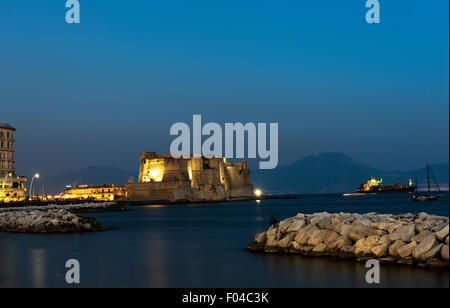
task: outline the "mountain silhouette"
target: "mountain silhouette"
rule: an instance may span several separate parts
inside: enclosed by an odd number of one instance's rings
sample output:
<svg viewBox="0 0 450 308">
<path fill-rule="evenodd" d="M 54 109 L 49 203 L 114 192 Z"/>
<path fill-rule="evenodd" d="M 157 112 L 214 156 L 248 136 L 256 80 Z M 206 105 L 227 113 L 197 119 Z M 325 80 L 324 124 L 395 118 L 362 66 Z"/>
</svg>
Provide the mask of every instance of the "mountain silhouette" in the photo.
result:
<svg viewBox="0 0 450 308">
<path fill-rule="evenodd" d="M 359 185 L 367 180 L 370 176 L 378 178 L 383 178 L 385 184 L 398 182 L 407 184 L 409 180 L 418 177 L 420 186 L 424 185 L 425 177 L 425 168 L 416 170 L 406 171 L 385 171 L 374 168 L 360 162 L 342 153 L 323 153 L 321 154 L 308 156 L 290 165 L 270 170 L 252 170 L 252 178 L 255 187 L 261 187 L 265 192 L 280 193 L 329 193 L 354 192 Z M 448 186 L 449 170 L 449 166 L 447 162 L 446 164 L 432 165 L 431 167 L 439 183 Z"/>
<path fill-rule="evenodd" d="M 371 176 L 378 178 L 383 178 L 383 182 L 387 184 L 398 182 L 407 184 L 409 179 L 419 178 L 419 187 L 425 188 L 426 174 L 425 168 L 408 171 L 385 171 L 374 168 L 360 162 L 342 153 L 324 153 L 308 156 L 287 166 L 281 166 L 271 170 L 251 170 L 252 178 L 255 187 L 262 189 L 266 192 L 275 193 L 305 193 L 303 194 L 354 192 L 359 185 L 364 182 Z M 47 178 L 41 177 L 34 190 L 40 194 L 44 183 L 46 193 L 55 194 L 61 193 L 67 185 L 85 184 L 90 185 L 101 185 L 105 184 L 124 185 L 131 176 L 137 182 L 138 170 L 127 170 L 111 167 L 100 167 L 92 166 L 79 171 L 70 172 Z M 430 166 L 440 185 L 448 189 L 449 177 L 449 163 L 432 165 Z"/>
</svg>

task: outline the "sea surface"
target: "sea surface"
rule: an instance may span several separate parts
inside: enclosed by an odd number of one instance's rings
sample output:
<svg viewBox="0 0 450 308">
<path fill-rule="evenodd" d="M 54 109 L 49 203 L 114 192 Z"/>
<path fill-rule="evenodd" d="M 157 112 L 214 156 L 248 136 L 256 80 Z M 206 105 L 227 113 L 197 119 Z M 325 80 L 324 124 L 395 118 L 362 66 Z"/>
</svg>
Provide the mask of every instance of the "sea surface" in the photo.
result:
<svg viewBox="0 0 450 308">
<path fill-rule="evenodd" d="M 374 195 L 345 197 L 336 194 L 318 195 L 301 195 L 298 199 L 179 205 L 169 205 L 132 207 L 127 212 L 87 214 L 94 217 L 103 225 L 111 228 L 105 232 L 76 234 L 22 234 L 0 233 L 0 287 L 74 287 L 65 282 L 66 269 L 65 264 L 68 259 L 77 259 L 80 263 L 80 287 L 330 287 L 449 287 L 449 270 L 433 270 L 397 265 L 381 265 L 380 285 L 369 285 L 364 281 L 367 270 L 364 263 L 327 258 L 309 258 L 292 255 L 249 253 L 244 248 L 252 241 L 253 235 L 267 229 L 272 215 L 277 215 L 280 220 L 302 213 L 311 213 L 323 211 L 361 213 L 373 212 L 398 214 L 424 212 L 445 216 L 449 215 L 448 192 L 440 201 L 421 203 L 410 201 L 407 195 Z"/>
</svg>

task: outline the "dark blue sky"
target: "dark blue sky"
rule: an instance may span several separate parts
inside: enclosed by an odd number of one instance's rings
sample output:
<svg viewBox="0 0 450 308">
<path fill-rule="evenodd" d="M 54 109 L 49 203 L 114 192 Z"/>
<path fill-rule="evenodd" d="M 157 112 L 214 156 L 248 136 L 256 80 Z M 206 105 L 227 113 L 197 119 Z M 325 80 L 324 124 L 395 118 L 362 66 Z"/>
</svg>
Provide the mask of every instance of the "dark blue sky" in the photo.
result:
<svg viewBox="0 0 450 308">
<path fill-rule="evenodd" d="M 81 25 L 65 24 L 65 0 L 1 0 L 0 8 L 0 122 L 7 122 L 17 127 L 17 168 L 19 173 L 28 174 L 35 170 L 48 175 L 95 165 L 137 168 L 139 151 L 169 152 L 169 127 L 177 121 L 190 122 L 194 113 L 202 115 L 205 121 L 228 122 L 280 122 L 280 164 L 288 164 L 308 154 L 333 151 L 341 151 L 375 167 L 386 169 L 406 169 L 422 167 L 425 162 L 436 163 L 448 161 L 449 74 L 448 1 L 381 0 L 381 25 L 365 24 L 365 0 L 319 1 L 223 1 L 219 0 L 191 1 L 81 0 Z"/>
</svg>

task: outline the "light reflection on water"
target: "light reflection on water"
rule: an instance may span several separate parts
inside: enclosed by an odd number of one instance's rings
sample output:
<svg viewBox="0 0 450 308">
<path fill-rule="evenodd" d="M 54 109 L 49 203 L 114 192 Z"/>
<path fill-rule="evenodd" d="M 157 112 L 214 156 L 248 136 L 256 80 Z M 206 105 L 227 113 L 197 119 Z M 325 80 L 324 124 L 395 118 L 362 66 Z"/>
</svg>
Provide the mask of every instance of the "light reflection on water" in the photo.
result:
<svg viewBox="0 0 450 308">
<path fill-rule="evenodd" d="M 30 252 L 30 256 L 29 256 L 31 263 L 31 268 L 35 270 L 31 271 L 33 278 L 32 276 L 33 287 L 38 288 L 46 287 L 45 286 L 46 263 L 47 262 L 46 257 L 46 251 L 43 249 L 32 249 Z"/>
<path fill-rule="evenodd" d="M 259 203 L 245 202 L 185 205 L 133 207 L 131 211 L 119 213 L 105 213 L 93 214 L 102 224 L 111 227 L 107 232 L 75 234 L 53 234 L 39 235 L 0 233 L 0 287 L 65 287 L 66 259 L 77 258 L 81 265 L 81 287 L 368 287 L 364 278 L 367 270 L 363 263 L 325 258 L 303 258 L 298 256 L 257 254 L 246 252 L 245 247 L 256 233 L 267 229 L 271 215 L 280 215 L 281 219 L 295 215 L 299 212 L 309 213 L 322 211 L 337 212 L 369 212 L 373 211 L 398 214 L 408 212 L 414 213 L 424 211 L 448 216 L 448 193 L 442 201 L 424 206 L 396 196 L 368 197 L 370 199 L 345 199 L 338 195 L 316 196 L 304 196 L 296 200 L 263 200 Z M 395 266 L 381 265 L 381 286 L 392 287 L 449 287 L 448 270 L 430 270 L 405 266 Z"/>
<path fill-rule="evenodd" d="M 164 205 L 161 204 L 157 205 L 144 205 L 141 207 L 148 208 L 161 208 L 166 207 L 169 205 Z"/>
</svg>

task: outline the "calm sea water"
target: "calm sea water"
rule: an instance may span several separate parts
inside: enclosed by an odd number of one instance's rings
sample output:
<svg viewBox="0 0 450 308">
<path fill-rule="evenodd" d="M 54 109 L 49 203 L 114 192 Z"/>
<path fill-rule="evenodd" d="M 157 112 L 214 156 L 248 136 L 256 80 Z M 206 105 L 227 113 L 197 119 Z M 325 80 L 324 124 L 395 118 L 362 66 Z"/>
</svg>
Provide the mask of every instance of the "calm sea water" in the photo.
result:
<svg viewBox="0 0 450 308">
<path fill-rule="evenodd" d="M 363 263 L 325 258 L 307 258 L 290 255 L 271 255 L 250 253 L 244 250 L 255 233 L 266 230 L 271 216 L 276 215 L 283 219 L 300 213 L 312 213 L 321 211 L 336 212 L 353 212 L 364 213 L 373 211 L 392 214 L 425 212 L 445 216 L 449 216 L 449 203 L 447 194 L 440 201 L 427 203 L 416 203 L 409 200 L 407 195 L 380 195 L 349 197 L 338 195 L 307 195 L 291 200 L 270 200 L 243 202 L 189 205 L 132 207 L 129 212 L 91 214 L 104 225 L 110 227 L 109 231 L 99 233 L 39 235 L 0 233 L 0 287 L 65 287 L 66 260 L 74 258 L 81 262 L 81 287 L 369 287 L 365 282 L 366 269 Z M 381 265 L 381 287 L 449 287 L 449 270 L 431 270 L 394 265 Z"/>
</svg>

